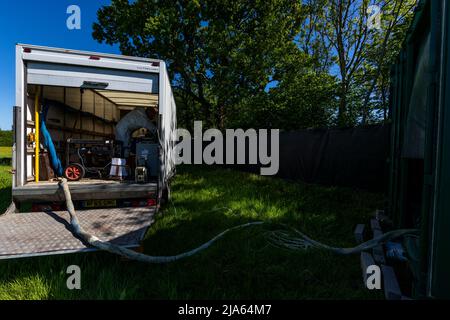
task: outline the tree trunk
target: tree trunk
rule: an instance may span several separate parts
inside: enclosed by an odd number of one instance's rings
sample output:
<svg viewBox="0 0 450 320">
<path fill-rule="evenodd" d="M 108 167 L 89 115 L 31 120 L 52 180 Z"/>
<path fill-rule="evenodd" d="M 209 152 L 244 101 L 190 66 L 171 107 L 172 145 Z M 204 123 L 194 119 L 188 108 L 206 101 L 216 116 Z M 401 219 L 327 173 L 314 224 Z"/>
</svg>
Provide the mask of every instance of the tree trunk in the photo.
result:
<svg viewBox="0 0 450 320">
<path fill-rule="evenodd" d="M 346 115 L 347 111 L 347 93 L 348 89 L 346 84 L 345 81 L 342 81 L 340 93 L 339 105 L 338 114 L 338 125 L 339 127 L 343 127 L 347 125 Z"/>
</svg>

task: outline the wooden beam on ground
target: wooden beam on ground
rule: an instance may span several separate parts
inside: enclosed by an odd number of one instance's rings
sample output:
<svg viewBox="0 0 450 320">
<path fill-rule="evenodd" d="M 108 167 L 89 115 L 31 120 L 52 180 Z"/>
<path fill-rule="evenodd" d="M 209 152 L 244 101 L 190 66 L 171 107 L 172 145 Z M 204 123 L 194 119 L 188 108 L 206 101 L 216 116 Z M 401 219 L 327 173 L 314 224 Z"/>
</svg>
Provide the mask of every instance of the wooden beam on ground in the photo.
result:
<svg viewBox="0 0 450 320">
<path fill-rule="evenodd" d="M 374 265 L 376 264 L 371 254 L 367 252 L 361 252 L 360 260 L 363 278 L 363 283 L 365 288 L 366 287 L 367 279 L 367 270 L 369 266 Z"/>
<path fill-rule="evenodd" d="M 385 264 L 386 262 L 383 246 L 381 244 L 372 249 L 372 251 L 373 257 L 377 264 Z M 380 230 L 382 229 L 373 229 L 373 238 L 377 238 L 382 236 L 383 234 L 384 233 Z"/>
<path fill-rule="evenodd" d="M 365 225 L 363 224 L 358 224 L 355 229 L 354 232 L 355 239 L 357 243 L 361 243 L 364 242 L 364 233 Z"/>
<path fill-rule="evenodd" d="M 378 220 L 376 219 L 371 219 L 371 229 L 374 230 L 381 230 L 381 227 Z"/>
<path fill-rule="evenodd" d="M 376 210 L 375 215 L 376 220 L 378 220 L 381 224 L 386 225 L 393 226 L 393 223 L 391 219 L 386 215 L 384 210 Z"/>
<path fill-rule="evenodd" d="M 400 300 L 403 298 L 398 281 L 393 268 L 389 266 L 383 265 L 382 264 L 381 269 L 383 277 L 383 286 L 386 300 Z"/>
</svg>

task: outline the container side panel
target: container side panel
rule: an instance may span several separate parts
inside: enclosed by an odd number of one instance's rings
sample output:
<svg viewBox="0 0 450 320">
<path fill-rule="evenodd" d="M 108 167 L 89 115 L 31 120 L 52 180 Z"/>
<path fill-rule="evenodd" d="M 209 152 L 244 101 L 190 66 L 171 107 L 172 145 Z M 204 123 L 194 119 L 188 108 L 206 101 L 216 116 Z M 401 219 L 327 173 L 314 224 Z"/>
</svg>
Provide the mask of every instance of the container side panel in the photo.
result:
<svg viewBox="0 0 450 320">
<path fill-rule="evenodd" d="M 163 147 L 163 182 L 165 183 L 172 175 L 175 169 L 175 159 L 174 146 L 176 138 L 176 130 L 177 126 L 176 117 L 176 106 L 165 64 L 161 62 L 160 67 L 160 78 L 161 86 L 159 112 L 162 117 L 161 135 Z"/>
<path fill-rule="evenodd" d="M 438 116 L 439 122 L 439 128 L 437 136 L 437 161 L 435 173 L 436 175 L 435 179 L 436 183 L 434 200 L 435 202 L 432 221 L 431 254 L 431 269 L 429 281 L 429 295 L 433 297 L 448 299 L 450 298 L 450 205 L 448 194 L 450 187 L 450 114 L 449 110 L 450 106 L 450 65 L 448 61 L 449 56 L 448 45 L 450 30 L 450 6 L 448 1 L 442 1 L 442 32 L 441 36 L 442 49 L 440 52 L 441 68 L 440 77 L 440 96 Z"/>
</svg>

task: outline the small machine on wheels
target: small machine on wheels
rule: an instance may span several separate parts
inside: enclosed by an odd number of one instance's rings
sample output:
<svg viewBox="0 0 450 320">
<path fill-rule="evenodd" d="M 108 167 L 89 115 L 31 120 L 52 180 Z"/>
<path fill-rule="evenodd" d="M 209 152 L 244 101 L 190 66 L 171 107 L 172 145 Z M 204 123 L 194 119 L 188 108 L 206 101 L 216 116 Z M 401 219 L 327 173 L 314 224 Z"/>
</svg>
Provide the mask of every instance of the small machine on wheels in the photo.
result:
<svg viewBox="0 0 450 320">
<path fill-rule="evenodd" d="M 106 178 L 109 174 L 109 170 L 111 165 L 111 160 L 114 155 L 114 144 L 112 140 L 100 140 L 78 139 L 68 139 L 66 145 L 66 166 L 64 170 L 64 176 L 70 181 L 78 181 L 86 177 L 96 177 L 102 179 Z"/>
</svg>

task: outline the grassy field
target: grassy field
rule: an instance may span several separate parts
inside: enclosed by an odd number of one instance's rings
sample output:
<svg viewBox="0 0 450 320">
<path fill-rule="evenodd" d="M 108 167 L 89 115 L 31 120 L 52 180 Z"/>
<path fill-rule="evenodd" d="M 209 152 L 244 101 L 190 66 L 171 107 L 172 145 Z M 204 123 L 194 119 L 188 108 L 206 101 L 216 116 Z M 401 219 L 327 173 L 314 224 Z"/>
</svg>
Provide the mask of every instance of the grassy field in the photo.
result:
<svg viewBox="0 0 450 320">
<path fill-rule="evenodd" d="M 96 253 L 34 258 L 11 261 L 0 261 L 0 299 L 220 299 L 224 298 L 235 299 L 267 298 L 278 299 L 381 299 L 381 293 L 363 289 L 358 256 L 338 256 L 319 250 L 296 252 L 275 248 L 267 243 L 267 233 L 281 222 L 289 224 L 304 231 L 315 239 L 338 246 L 354 246 L 352 231 L 357 223 L 366 222 L 374 209 L 382 205 L 381 195 L 347 189 L 331 188 L 295 183 L 217 168 L 181 167 L 172 185 L 173 201 L 158 218 L 147 234 L 144 245 L 146 253 L 154 255 L 172 255 L 191 249 L 201 244 L 226 228 L 249 221 L 262 220 L 270 223 L 231 233 L 207 250 L 193 257 L 165 265 L 147 265 L 122 259 L 106 253 Z M 74 264 L 80 266 L 82 271 L 82 290 L 69 291 L 66 287 L 66 267 Z M 1 166 L 2 208 L 7 206 L 9 182 L 8 168 Z"/>
<path fill-rule="evenodd" d="M 12 169 L 8 166 L 6 166 L 0 165 L 0 213 L 3 213 L 9 205 L 10 204 L 11 196 L 11 187 L 12 177 L 8 170 Z"/>
<path fill-rule="evenodd" d="M 0 146 L 0 159 L 3 158 L 11 158 L 12 156 L 12 152 L 11 147 Z"/>
</svg>

